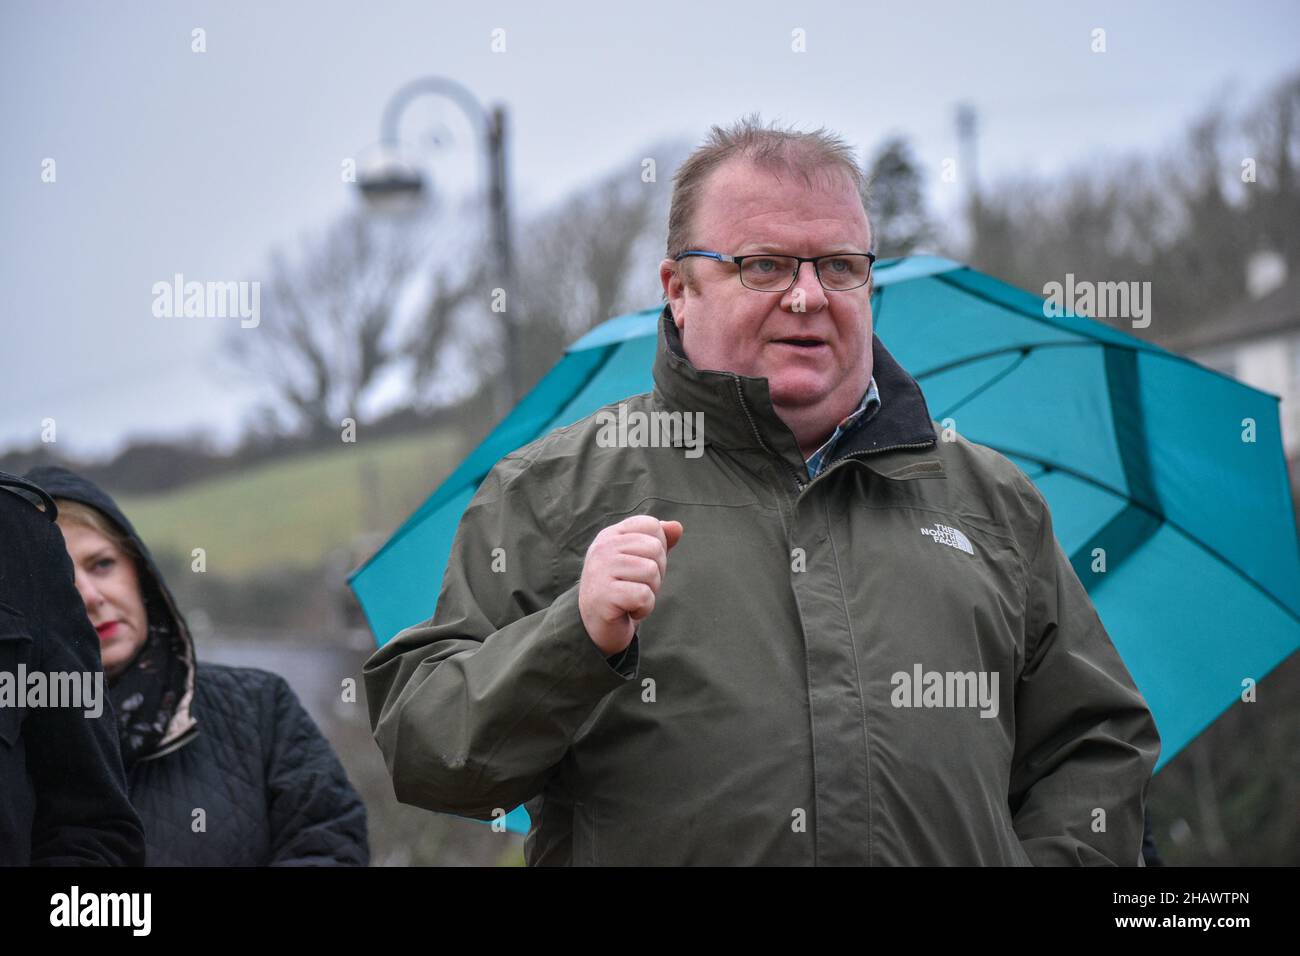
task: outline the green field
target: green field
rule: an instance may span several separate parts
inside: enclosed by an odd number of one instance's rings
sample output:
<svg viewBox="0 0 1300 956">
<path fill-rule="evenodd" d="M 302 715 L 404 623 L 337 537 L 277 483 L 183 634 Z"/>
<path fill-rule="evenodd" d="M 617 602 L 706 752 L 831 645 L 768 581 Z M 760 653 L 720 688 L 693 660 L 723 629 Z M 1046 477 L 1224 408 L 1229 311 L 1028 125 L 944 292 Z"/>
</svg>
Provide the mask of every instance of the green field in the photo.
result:
<svg viewBox="0 0 1300 956">
<path fill-rule="evenodd" d="M 263 465 L 158 495 L 119 497 L 118 502 L 153 552 L 190 555 L 194 548 L 205 548 L 208 573 L 240 576 L 276 567 L 308 567 L 320 564 L 327 553 L 340 548 L 360 559 L 363 536 L 384 539 L 434 490 L 466 453 L 457 429 L 438 430 L 359 442 Z"/>
</svg>

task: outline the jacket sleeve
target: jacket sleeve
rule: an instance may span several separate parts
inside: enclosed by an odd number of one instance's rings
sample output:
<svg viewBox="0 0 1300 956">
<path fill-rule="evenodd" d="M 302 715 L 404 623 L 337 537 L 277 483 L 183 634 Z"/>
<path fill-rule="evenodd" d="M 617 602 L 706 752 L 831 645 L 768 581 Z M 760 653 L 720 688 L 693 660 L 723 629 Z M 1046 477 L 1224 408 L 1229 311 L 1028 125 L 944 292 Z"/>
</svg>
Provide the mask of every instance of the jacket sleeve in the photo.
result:
<svg viewBox="0 0 1300 956">
<path fill-rule="evenodd" d="M 57 528 L 41 517 L 46 526 L 38 540 L 32 595 L 42 606 L 36 619 L 40 633 L 33 634 L 35 653 L 30 669 L 51 673 L 91 674 L 98 682 L 98 706 L 29 708 L 23 726 L 29 771 L 34 785 L 36 801 L 31 838 L 32 865 L 144 865 L 145 841 L 141 822 L 130 801 L 120 753 L 114 713 L 104 681 L 98 639 L 75 587 L 71 562 Z"/>
<path fill-rule="evenodd" d="M 1028 565 L 1025 662 L 1015 692 L 1016 738 L 1009 794 L 1015 832 L 1034 865 L 1142 865 L 1144 802 L 1161 744 L 1152 715 L 1104 628 L 1087 593 L 1055 537 L 1048 506 L 1036 488 L 1032 492 L 1041 510 L 1034 556 Z"/>
<path fill-rule="evenodd" d="M 268 811 L 271 837 L 271 866 L 344 865 L 366 866 L 369 861 L 366 809 L 330 745 L 283 678 L 271 674 L 265 693 L 271 698 L 264 705 L 273 722 L 268 735 L 267 768 Z"/>
<path fill-rule="evenodd" d="M 490 471 L 467 508 L 456 532 L 433 618 L 400 632 L 366 662 L 364 671 L 372 728 L 387 763 L 399 801 L 428 809 L 484 819 L 518 806 L 541 791 L 549 771 L 561 760 L 582 725 L 608 693 L 635 680 L 639 662 L 639 636 L 621 654 L 605 657 L 587 633 L 578 609 L 578 579 L 561 580 L 554 532 L 543 519 L 553 495 L 565 496 L 563 489 L 529 474 L 527 460 L 509 455 Z"/>
</svg>

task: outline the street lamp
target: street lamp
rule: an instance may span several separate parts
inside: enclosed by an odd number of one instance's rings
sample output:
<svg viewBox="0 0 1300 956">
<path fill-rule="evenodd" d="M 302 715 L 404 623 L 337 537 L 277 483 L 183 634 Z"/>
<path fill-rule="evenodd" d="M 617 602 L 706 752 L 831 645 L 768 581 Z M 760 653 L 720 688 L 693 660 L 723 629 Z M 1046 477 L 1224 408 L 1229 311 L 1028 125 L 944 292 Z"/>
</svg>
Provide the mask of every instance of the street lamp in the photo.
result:
<svg viewBox="0 0 1300 956">
<path fill-rule="evenodd" d="M 515 325 L 512 315 L 514 288 L 514 268 L 508 202 L 506 151 L 506 116 L 504 106 L 497 104 L 487 111 L 465 87 L 447 78 L 430 76 L 411 81 L 394 94 L 385 108 L 381 121 L 380 144 L 386 155 L 379 164 L 357 174 L 357 185 L 367 203 L 377 208 L 391 208 L 395 205 L 422 198 L 425 187 L 424 178 L 417 169 L 396 159 L 402 111 L 417 97 L 431 94 L 444 96 L 456 103 L 481 135 L 487 162 L 489 228 L 500 285 L 506 292 L 506 307 L 500 312 L 506 368 L 498 387 L 499 414 L 503 416 L 516 404 L 519 374 Z"/>
</svg>

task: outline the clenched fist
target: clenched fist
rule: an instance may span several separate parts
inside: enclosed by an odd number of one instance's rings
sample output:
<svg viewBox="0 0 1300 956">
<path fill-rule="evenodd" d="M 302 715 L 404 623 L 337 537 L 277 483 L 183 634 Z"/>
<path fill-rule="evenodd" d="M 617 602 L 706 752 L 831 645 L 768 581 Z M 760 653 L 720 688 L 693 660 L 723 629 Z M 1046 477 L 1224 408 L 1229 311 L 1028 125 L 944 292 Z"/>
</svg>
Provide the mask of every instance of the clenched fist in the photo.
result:
<svg viewBox="0 0 1300 956">
<path fill-rule="evenodd" d="M 661 521 L 649 515 L 634 515 L 601 530 L 587 549 L 579 587 L 579 607 L 582 620 L 590 637 L 607 658 L 625 650 L 634 636 L 636 623 L 651 613 L 666 572 L 667 554 L 683 534 L 683 526 L 678 521 Z"/>
</svg>

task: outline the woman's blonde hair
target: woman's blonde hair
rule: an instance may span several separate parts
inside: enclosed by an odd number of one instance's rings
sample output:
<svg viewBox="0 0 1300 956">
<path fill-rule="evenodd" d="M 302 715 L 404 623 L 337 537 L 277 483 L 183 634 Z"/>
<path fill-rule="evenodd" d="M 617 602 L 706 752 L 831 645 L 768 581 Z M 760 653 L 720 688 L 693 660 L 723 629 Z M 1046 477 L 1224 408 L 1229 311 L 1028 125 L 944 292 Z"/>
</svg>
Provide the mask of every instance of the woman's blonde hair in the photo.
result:
<svg viewBox="0 0 1300 956">
<path fill-rule="evenodd" d="M 124 554 L 130 557 L 138 567 L 140 563 L 140 556 L 131 538 L 102 512 L 95 508 L 74 500 L 55 497 L 55 502 L 58 510 L 57 521 L 61 524 L 78 525 L 90 528 L 108 539 Z"/>
</svg>

